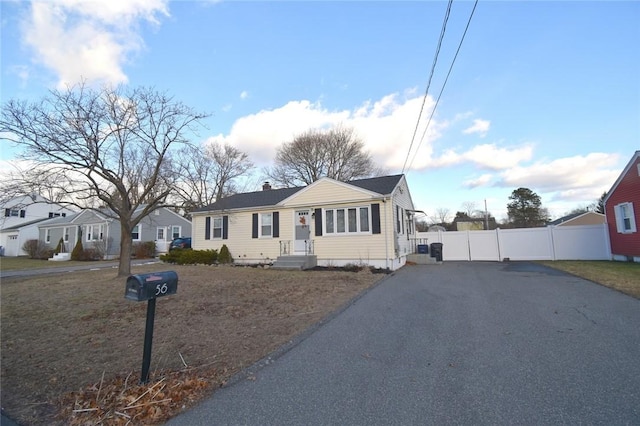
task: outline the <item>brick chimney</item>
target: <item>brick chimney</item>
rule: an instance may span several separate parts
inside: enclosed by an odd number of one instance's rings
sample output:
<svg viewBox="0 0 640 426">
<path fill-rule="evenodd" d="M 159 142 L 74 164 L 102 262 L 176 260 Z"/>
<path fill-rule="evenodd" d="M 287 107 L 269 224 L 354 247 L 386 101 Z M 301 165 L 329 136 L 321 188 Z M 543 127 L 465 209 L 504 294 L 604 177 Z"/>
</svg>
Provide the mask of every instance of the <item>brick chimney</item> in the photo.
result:
<svg viewBox="0 0 640 426">
<path fill-rule="evenodd" d="M 272 189 L 271 185 L 270 184 L 267 180 L 266 183 L 265 181 L 262 187 L 263 191 L 267 191 Z"/>
</svg>

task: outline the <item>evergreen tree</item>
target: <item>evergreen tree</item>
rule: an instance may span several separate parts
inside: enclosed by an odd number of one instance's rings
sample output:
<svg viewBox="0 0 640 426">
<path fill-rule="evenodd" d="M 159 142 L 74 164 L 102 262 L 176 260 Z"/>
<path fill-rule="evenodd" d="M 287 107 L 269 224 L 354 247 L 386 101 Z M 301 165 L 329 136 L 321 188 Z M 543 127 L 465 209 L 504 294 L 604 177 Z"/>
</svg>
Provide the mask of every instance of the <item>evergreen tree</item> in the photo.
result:
<svg viewBox="0 0 640 426">
<path fill-rule="evenodd" d="M 539 195 L 527 188 L 522 187 L 513 191 L 509 198 L 511 201 L 507 205 L 508 220 L 517 228 L 537 227 L 544 226 L 549 221 L 547 210 L 541 206 L 541 200 Z"/>
</svg>

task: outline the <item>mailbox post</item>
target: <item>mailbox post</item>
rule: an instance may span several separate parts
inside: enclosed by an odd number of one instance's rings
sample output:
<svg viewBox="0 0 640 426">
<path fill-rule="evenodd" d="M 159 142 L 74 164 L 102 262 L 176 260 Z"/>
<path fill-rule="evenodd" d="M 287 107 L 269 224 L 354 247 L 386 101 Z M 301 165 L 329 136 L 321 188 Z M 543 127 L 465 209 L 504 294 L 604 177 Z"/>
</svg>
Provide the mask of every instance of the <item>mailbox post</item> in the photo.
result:
<svg viewBox="0 0 640 426">
<path fill-rule="evenodd" d="M 174 294 L 177 292 L 178 277 L 176 272 L 172 271 L 165 271 L 153 273 L 132 275 L 127 278 L 125 292 L 125 298 L 129 300 L 140 301 L 147 301 L 147 309 L 143 355 L 142 368 L 140 382 L 142 384 L 148 383 L 152 344 L 156 302 L 156 298 Z"/>
</svg>

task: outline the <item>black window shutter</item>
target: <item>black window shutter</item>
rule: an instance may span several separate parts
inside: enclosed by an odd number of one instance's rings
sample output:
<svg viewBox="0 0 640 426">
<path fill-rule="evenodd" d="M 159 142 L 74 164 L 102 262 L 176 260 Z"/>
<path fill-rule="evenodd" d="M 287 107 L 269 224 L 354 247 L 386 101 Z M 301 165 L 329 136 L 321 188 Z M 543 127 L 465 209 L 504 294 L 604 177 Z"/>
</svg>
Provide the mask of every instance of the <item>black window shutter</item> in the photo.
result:
<svg viewBox="0 0 640 426">
<path fill-rule="evenodd" d="M 211 217 L 206 217 L 205 220 L 205 240 L 210 240 L 211 222 Z"/>
<path fill-rule="evenodd" d="M 381 232 L 380 213 L 380 204 L 378 203 L 374 203 L 376 204 L 371 204 L 372 226 L 372 233 L 375 234 L 380 234 Z"/>
<path fill-rule="evenodd" d="M 20 210 L 20 217 L 23 218 L 25 217 L 26 211 L 24 210 Z"/>
<path fill-rule="evenodd" d="M 222 239 L 224 240 L 228 239 L 228 215 L 224 215 L 223 218 L 223 222 Z"/>
<path fill-rule="evenodd" d="M 273 215 L 273 230 L 272 235 L 274 238 L 279 237 L 279 212 L 273 212 L 272 217 Z"/>
<path fill-rule="evenodd" d="M 314 213 L 315 217 L 315 235 L 317 236 L 321 236 L 323 235 L 322 224 L 323 223 L 322 218 L 322 209 L 317 208 Z"/>
<path fill-rule="evenodd" d="M 11 209 L 7 208 L 5 210 L 5 217 L 9 217 L 10 215 L 10 210 Z"/>
<path fill-rule="evenodd" d="M 252 238 L 258 238 L 258 214 L 256 213 L 255 212 L 252 216 Z"/>
</svg>

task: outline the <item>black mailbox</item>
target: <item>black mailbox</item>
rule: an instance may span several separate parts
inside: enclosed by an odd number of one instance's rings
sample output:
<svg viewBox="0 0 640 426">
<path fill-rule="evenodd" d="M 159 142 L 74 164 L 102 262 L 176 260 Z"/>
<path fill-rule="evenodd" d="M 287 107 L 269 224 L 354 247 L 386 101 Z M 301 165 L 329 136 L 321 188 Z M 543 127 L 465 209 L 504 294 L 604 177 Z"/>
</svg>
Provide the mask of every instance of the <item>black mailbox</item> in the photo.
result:
<svg viewBox="0 0 640 426">
<path fill-rule="evenodd" d="M 178 277 L 176 271 L 165 271 L 143 274 L 137 274 L 129 276 L 126 282 L 125 298 L 136 301 L 145 301 L 168 295 L 177 293 Z"/>
</svg>

